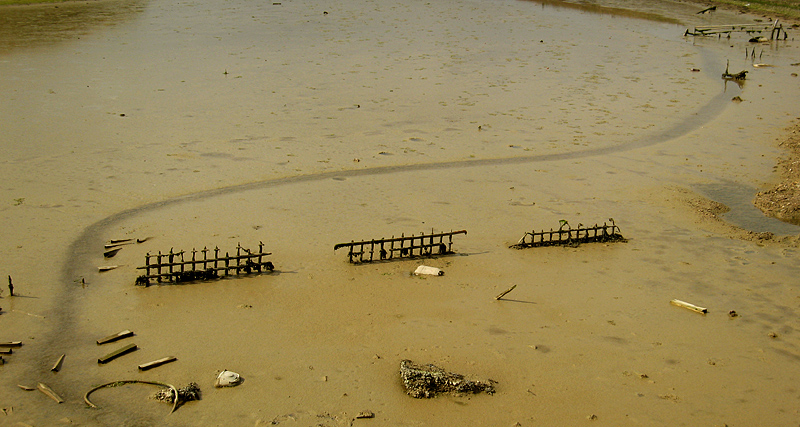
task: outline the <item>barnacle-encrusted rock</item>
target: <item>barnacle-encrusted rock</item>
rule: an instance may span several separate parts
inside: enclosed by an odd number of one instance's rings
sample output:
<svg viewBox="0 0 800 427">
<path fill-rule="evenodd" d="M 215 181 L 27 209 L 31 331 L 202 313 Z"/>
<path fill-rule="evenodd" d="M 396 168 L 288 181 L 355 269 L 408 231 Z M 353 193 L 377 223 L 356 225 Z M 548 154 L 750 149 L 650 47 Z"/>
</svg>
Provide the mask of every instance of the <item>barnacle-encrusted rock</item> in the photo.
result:
<svg viewBox="0 0 800 427">
<path fill-rule="evenodd" d="M 432 364 L 418 365 L 409 360 L 402 360 L 400 366 L 400 375 L 408 395 L 417 398 L 432 398 L 438 393 L 455 393 L 460 394 L 485 392 L 491 395 L 495 392 L 492 379 L 485 382 L 465 380 L 464 375 L 448 372 Z"/>
<path fill-rule="evenodd" d="M 178 402 L 186 402 L 196 400 L 200 400 L 200 389 L 197 383 L 191 382 L 187 386 L 176 389 L 178 393 Z M 152 399 L 159 400 L 168 403 L 173 403 L 174 399 L 174 393 L 171 388 L 163 388 L 151 396 Z"/>
</svg>

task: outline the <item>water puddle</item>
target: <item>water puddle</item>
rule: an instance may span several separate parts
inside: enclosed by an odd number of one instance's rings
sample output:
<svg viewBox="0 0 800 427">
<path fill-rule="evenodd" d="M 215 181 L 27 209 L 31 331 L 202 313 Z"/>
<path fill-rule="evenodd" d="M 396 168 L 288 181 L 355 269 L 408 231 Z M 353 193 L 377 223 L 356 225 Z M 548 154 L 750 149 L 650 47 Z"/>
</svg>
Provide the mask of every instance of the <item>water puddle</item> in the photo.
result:
<svg viewBox="0 0 800 427">
<path fill-rule="evenodd" d="M 767 216 L 753 204 L 753 200 L 758 190 L 754 187 L 731 182 L 716 184 L 700 185 L 695 188 L 698 192 L 708 198 L 728 206 L 731 210 L 721 216 L 728 222 L 744 229 L 756 232 L 769 232 L 779 235 L 797 235 L 800 231 L 800 226 L 795 225 Z"/>
</svg>

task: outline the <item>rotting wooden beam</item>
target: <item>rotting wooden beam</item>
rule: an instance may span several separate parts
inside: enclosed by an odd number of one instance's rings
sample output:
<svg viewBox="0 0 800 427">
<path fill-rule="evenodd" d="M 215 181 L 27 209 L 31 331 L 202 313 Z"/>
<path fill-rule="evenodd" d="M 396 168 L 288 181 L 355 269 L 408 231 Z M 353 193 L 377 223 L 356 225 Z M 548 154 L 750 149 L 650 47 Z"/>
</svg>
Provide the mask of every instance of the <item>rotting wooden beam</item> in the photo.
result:
<svg viewBox="0 0 800 427">
<path fill-rule="evenodd" d="M 22 346 L 22 342 L 20 341 L 13 341 L 11 342 L 0 342 L 0 347 L 9 348 L 16 347 L 20 347 Z"/>
<path fill-rule="evenodd" d="M 673 305 L 691 310 L 702 314 L 707 314 L 709 309 L 702 307 L 698 306 L 687 302 L 676 299 L 674 299 L 669 302 Z"/>
<path fill-rule="evenodd" d="M 51 371 L 56 372 L 60 371 L 61 368 L 64 360 L 65 358 L 65 354 L 61 354 L 61 355 L 58 359 L 54 365 L 51 369 Z"/>
<path fill-rule="evenodd" d="M 129 344 L 98 359 L 98 363 L 103 364 L 107 363 L 121 356 L 136 350 L 139 348 L 134 344 Z"/>
<path fill-rule="evenodd" d="M 100 345 L 116 341 L 125 338 L 135 335 L 131 330 L 125 330 L 101 339 L 97 340 L 97 344 Z"/>
<path fill-rule="evenodd" d="M 139 365 L 138 368 L 141 371 L 145 371 L 165 364 L 173 362 L 177 360 L 177 358 L 173 356 L 170 356 L 163 358 L 150 362 Z"/>
</svg>

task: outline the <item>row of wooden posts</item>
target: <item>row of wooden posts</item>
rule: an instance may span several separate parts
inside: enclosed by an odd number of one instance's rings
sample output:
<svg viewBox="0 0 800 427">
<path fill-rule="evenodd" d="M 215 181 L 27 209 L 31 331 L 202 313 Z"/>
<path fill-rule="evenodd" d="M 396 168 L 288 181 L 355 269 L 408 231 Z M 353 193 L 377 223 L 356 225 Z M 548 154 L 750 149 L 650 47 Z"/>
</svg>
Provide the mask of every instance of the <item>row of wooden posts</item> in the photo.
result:
<svg viewBox="0 0 800 427">
<path fill-rule="evenodd" d="M 149 286 L 153 281 L 175 283 L 214 279 L 224 276 L 266 272 L 275 270 L 272 262 L 263 260 L 272 253 L 264 251 L 264 243 L 259 241 L 258 252 L 253 252 L 237 244 L 236 255 L 231 255 L 227 252 L 222 257 L 219 248 L 190 251 L 191 259 L 187 260 L 185 251 L 175 252 L 172 248 L 168 253 L 146 254 L 145 265 L 137 268 L 146 272 L 135 280 L 137 285 Z M 347 247 L 349 262 L 355 264 L 406 258 L 427 257 L 453 254 L 453 236 L 467 234 L 466 230 L 446 232 L 425 234 L 376 239 L 336 244 L 333 251 Z M 583 227 L 571 228 L 566 221 L 562 221 L 559 230 L 528 232 L 511 248 L 521 248 L 558 245 L 575 245 L 592 242 L 624 241 L 618 226 L 610 219 L 611 225 L 605 223 L 601 226 Z M 201 260 L 198 254 L 202 254 Z"/>
<path fill-rule="evenodd" d="M 695 26 L 693 33 L 687 29 L 684 36 L 704 36 L 726 34 L 730 35 L 733 32 L 745 32 L 751 35 L 756 33 L 761 34 L 770 30 L 770 35 L 769 40 L 779 39 L 782 31 L 784 35 L 784 40 L 788 38 L 788 34 L 781 24 L 776 20 L 771 23 L 747 24 L 731 24 L 719 25 Z"/>
<path fill-rule="evenodd" d="M 394 237 L 355 242 L 336 244 L 333 251 L 343 248 L 348 248 L 348 259 L 352 263 L 374 262 L 377 254 L 377 260 L 390 260 L 396 258 L 428 257 L 436 255 L 445 255 L 453 253 L 452 249 L 453 235 L 467 234 L 467 230 L 461 230 L 442 233 L 433 233 L 426 235 L 422 233 L 418 236 L 414 235 L 407 237 L 403 234 L 399 237 Z"/>
<path fill-rule="evenodd" d="M 558 230 L 541 231 L 526 232 L 517 244 L 510 246 L 517 249 L 534 247 L 562 245 L 560 246 L 571 246 L 578 245 L 582 243 L 620 241 L 625 241 L 624 237 L 620 234 L 620 230 L 611 217 L 609 226 L 606 222 L 601 226 L 596 224 L 592 227 L 584 227 L 580 223 L 577 228 L 571 228 L 567 221 L 562 221 Z"/>
<path fill-rule="evenodd" d="M 236 250 L 236 255 L 232 256 L 227 252 L 221 257 L 219 248 L 215 247 L 213 251 L 206 247 L 202 250 L 191 250 L 191 260 L 185 260 L 185 251 L 175 252 L 171 248 L 169 253 L 162 254 L 159 250 L 158 255 L 145 254 L 145 265 L 136 269 L 146 270 L 146 274 L 138 277 L 135 284 L 147 286 L 154 280 L 158 282 L 166 281 L 175 283 L 200 280 L 209 280 L 224 276 L 275 270 L 271 261 L 264 261 L 263 258 L 272 254 L 263 250 L 263 242 L 259 242 L 259 251 L 254 253 L 238 244 Z M 202 259 L 198 259 L 197 253 L 202 253 Z M 213 257 L 209 258 L 209 252 L 213 252 Z M 155 262 L 151 263 L 152 258 Z"/>
</svg>

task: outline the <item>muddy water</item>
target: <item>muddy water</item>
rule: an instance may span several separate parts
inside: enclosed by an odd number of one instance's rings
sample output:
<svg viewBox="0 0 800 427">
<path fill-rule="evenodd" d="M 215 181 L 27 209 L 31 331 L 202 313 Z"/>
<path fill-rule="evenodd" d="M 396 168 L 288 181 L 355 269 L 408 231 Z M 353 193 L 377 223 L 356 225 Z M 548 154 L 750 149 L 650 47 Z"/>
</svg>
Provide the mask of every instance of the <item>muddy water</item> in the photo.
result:
<svg viewBox="0 0 800 427">
<path fill-rule="evenodd" d="M 22 296 L 0 300 L 0 341 L 25 340 L 4 366 L 0 395 L 14 411 L 6 419 L 40 426 L 67 419 L 81 425 L 318 425 L 346 425 L 362 409 L 375 412 L 382 425 L 514 425 L 578 423 L 593 415 L 606 424 L 784 424 L 796 418 L 798 369 L 796 248 L 734 240 L 684 207 L 678 187 L 722 201 L 740 199 L 738 187 L 756 188 L 770 179 L 781 131 L 797 114 L 796 45 L 792 40 L 756 46 L 759 61 L 775 66 L 753 69 L 746 38 L 696 40 L 680 37 L 686 28 L 701 23 L 750 22 L 753 18 L 729 14 L 695 17 L 694 10 L 667 3 L 642 3 L 640 12 L 686 21 L 648 20 L 522 1 L 401 3 L 379 0 L 327 5 L 301 1 L 263 2 L 108 2 L 70 5 L 69 19 L 48 6 L 0 10 L 16 22 L 35 22 L 29 14 L 52 14 L 47 25 L 15 24 L 16 32 L 4 32 L 0 68 L 2 171 L 2 257 Z M 257 246 L 262 241 L 277 269 L 270 275 L 181 286 L 133 287 L 146 252 Z M 441 278 L 411 277 L 418 260 L 351 267 L 334 243 L 433 230 L 468 229 L 468 235 L 455 238 L 458 256 L 423 261 L 447 271 Z M 417 401 L 404 396 L 395 371 L 404 357 L 499 381 L 497 395 Z M 508 249 L 527 229 L 556 227 L 560 219 L 591 225 L 614 217 L 629 243 L 516 251 Z M 81 397 L 91 386 L 124 378 L 201 385 L 204 398 L 165 418 L 169 407 L 145 400 L 146 385 L 101 391 L 92 397 L 102 410 L 86 411 Z M 134 330 L 139 351 L 101 367 L 94 360 L 113 349 L 94 345 L 96 339 L 122 329 Z M 211 389 L 214 373 L 224 368 L 240 372 L 246 383 L 234 389 Z M 42 381 L 60 391 L 67 401 L 60 405 L 15 386 Z M 111 261 L 101 257 L 105 240 L 126 237 L 150 239 L 126 247 Z M 729 59 L 731 71 L 750 70 L 746 85 L 725 84 L 719 77 Z M 748 217 L 753 230 L 797 234 L 798 229 Z M 711 307 L 704 317 L 667 304 L 674 297 Z M 136 364 L 174 354 L 176 363 L 141 374 Z M 65 352 L 65 366 L 57 375 L 48 369 Z M 505 302 L 492 297 L 517 283 Z M 95 268 L 111 263 L 121 267 L 101 275 Z"/>
</svg>

